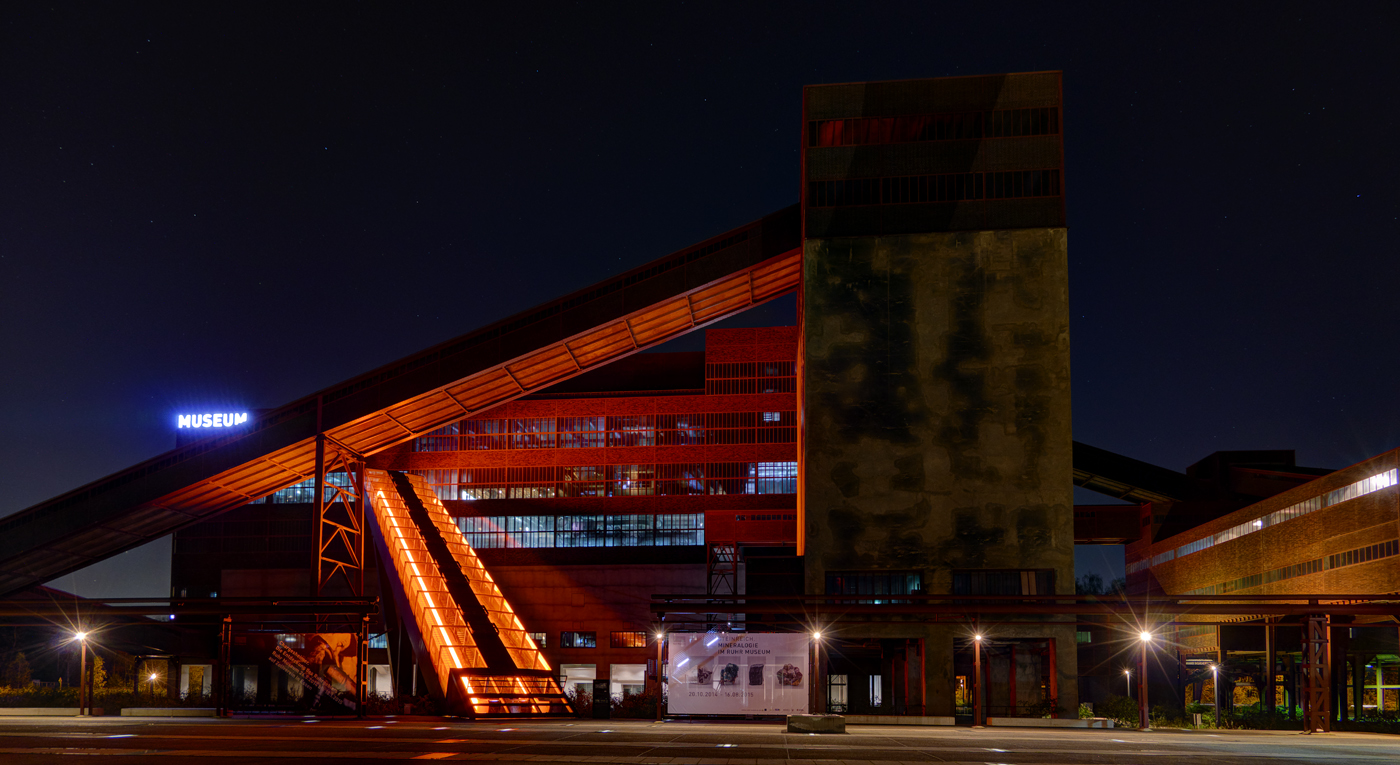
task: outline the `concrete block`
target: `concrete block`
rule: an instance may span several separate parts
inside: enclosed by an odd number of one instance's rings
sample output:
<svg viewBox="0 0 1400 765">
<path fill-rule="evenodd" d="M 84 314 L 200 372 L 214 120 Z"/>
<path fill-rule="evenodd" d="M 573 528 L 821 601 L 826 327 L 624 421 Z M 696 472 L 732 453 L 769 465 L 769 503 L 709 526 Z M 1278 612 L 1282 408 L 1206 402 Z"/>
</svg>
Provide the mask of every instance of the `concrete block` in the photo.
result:
<svg viewBox="0 0 1400 765">
<path fill-rule="evenodd" d="M 954 716 L 907 716 L 885 715 L 845 715 L 846 723 L 852 725 L 904 725 L 927 726 L 951 726 L 956 724 Z"/>
<path fill-rule="evenodd" d="M 212 708 L 185 708 L 171 707 L 169 708 L 124 708 L 121 712 L 121 716 L 132 717 L 214 717 L 216 710 Z"/>
<path fill-rule="evenodd" d="M 841 715 L 788 715 L 787 720 L 787 731 L 794 733 L 845 733 L 846 718 Z"/>
<path fill-rule="evenodd" d="M 1112 719 L 1102 718 L 1077 719 L 1043 718 L 992 717 L 987 719 L 987 725 L 994 727 L 1026 727 L 1049 728 L 1114 728 Z"/>
<path fill-rule="evenodd" d="M 79 708 L 27 708 L 17 707 L 15 708 L 0 708 L 0 716 L 78 716 Z M 103 708 L 94 707 L 90 709 L 90 716 L 103 716 L 104 712 Z"/>
</svg>

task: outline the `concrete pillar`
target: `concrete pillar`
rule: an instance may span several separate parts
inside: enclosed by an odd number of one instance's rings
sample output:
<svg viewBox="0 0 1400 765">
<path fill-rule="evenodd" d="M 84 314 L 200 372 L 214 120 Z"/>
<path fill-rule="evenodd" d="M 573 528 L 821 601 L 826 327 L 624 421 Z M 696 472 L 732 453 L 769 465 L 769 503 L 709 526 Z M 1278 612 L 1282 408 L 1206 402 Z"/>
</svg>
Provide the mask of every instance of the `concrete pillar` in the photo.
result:
<svg viewBox="0 0 1400 765">
<path fill-rule="evenodd" d="M 938 627 L 930 630 L 923 640 L 924 657 L 923 666 L 923 688 L 926 698 L 922 700 L 923 715 L 940 716 L 953 716 L 955 708 L 956 677 L 954 667 L 954 636 L 951 628 Z"/>
</svg>

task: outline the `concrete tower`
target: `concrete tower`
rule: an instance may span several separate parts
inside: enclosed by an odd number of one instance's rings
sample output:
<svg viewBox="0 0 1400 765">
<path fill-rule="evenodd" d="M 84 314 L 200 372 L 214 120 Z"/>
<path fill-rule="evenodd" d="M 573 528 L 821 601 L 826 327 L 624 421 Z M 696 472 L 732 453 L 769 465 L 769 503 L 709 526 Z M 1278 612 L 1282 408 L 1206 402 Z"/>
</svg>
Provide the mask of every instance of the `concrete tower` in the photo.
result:
<svg viewBox="0 0 1400 765">
<path fill-rule="evenodd" d="M 804 277 L 801 306 L 803 438 L 799 520 L 807 594 L 926 592 L 930 594 L 1072 594 L 1074 590 L 1068 298 L 1060 72 L 813 86 L 805 88 L 803 170 Z M 996 644 L 988 675 L 987 706 L 1023 709 L 1053 697 L 1066 715 L 1077 711 L 1075 626 L 1018 625 L 1013 617 L 985 631 Z M 871 639 L 903 639 L 910 648 L 906 676 L 895 678 L 914 714 L 952 715 L 970 630 L 963 621 L 910 620 L 857 628 Z"/>
</svg>

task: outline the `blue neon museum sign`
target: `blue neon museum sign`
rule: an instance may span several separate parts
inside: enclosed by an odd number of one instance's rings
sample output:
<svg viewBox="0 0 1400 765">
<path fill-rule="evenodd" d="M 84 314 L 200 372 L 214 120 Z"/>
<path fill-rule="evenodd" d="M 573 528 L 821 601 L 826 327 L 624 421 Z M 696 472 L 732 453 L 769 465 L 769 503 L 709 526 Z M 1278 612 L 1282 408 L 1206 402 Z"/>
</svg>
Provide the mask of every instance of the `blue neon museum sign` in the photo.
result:
<svg viewBox="0 0 1400 765">
<path fill-rule="evenodd" d="M 249 419 L 249 413 L 243 412 L 241 413 L 219 413 L 183 414 L 177 415 L 177 429 L 196 428 L 221 428 L 234 427 L 246 424 Z"/>
</svg>

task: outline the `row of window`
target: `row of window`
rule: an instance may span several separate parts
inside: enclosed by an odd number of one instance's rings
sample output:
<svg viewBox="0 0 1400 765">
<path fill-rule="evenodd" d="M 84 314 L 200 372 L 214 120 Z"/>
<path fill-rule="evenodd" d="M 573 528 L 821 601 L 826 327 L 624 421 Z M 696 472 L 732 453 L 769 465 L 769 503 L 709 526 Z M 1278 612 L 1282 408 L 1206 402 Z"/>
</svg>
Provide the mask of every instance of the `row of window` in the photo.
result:
<svg viewBox="0 0 1400 765">
<path fill-rule="evenodd" d="M 468 544 L 477 549 L 494 548 L 542 548 L 700 546 L 704 544 L 704 513 L 687 514 L 482 516 L 457 518 L 457 523 Z"/>
<path fill-rule="evenodd" d="M 597 633 L 592 631 L 561 631 L 560 648 L 597 648 Z M 642 631 L 610 632 L 610 648 L 646 648 L 648 637 L 646 632 Z M 546 648 L 546 633 L 538 632 L 529 634 L 540 650 Z"/>
<path fill-rule="evenodd" d="M 1060 196 L 1061 176 L 1059 169 L 1038 169 L 998 172 L 962 173 L 875 178 L 810 181 L 808 187 L 808 205 L 812 207 L 829 207 L 863 205 L 904 204 Z"/>
<path fill-rule="evenodd" d="M 821 120 L 809 121 L 807 144 L 811 147 L 826 147 L 975 139 L 1059 134 L 1058 107 L 1045 107 L 946 114 Z"/>
<path fill-rule="evenodd" d="M 1400 540 L 1391 540 L 1287 566 L 1188 591 L 1186 595 L 1215 595 L 1231 593 L 1298 577 L 1400 555 Z"/>
<path fill-rule="evenodd" d="M 1330 506 L 1394 486 L 1400 478 L 1400 471 L 1391 469 L 1322 495 L 1305 500 L 1257 519 L 1240 524 L 1211 536 L 1163 552 L 1151 558 L 1131 562 L 1127 566 L 1127 573 L 1132 574 L 1164 563 L 1314 512 Z"/>
<path fill-rule="evenodd" d="M 1054 594 L 1054 572 L 1050 570 L 954 570 L 952 574 L 952 595 L 1023 595 Z M 924 593 L 921 572 L 912 571 L 846 572 L 830 571 L 826 573 L 825 589 L 827 595 L 862 595 L 883 596 L 917 594 Z M 861 603 L 906 602 L 886 597 L 861 601 Z"/>
<path fill-rule="evenodd" d="M 795 461 L 776 462 L 704 463 L 583 466 L 542 466 L 495 468 L 469 468 L 411 471 L 424 477 L 442 500 L 582 498 L 586 497 L 796 494 L 797 465 Z"/>
<path fill-rule="evenodd" d="M 414 440 L 411 449 L 416 452 L 672 446 L 732 444 L 796 443 L 796 412 L 791 411 L 741 412 L 493 419 L 470 419 L 451 423 Z"/>
<path fill-rule="evenodd" d="M 265 498 L 265 502 L 273 504 L 308 504 L 314 502 L 315 492 L 315 482 L 313 478 L 275 492 Z M 323 494 L 324 500 L 328 502 L 334 499 L 338 488 L 349 488 L 349 479 L 344 472 L 327 473 Z"/>
<path fill-rule="evenodd" d="M 706 375 L 705 394 L 710 395 L 734 395 L 776 393 L 791 393 L 796 391 L 796 365 L 794 361 L 762 362 L 718 362 L 705 364 Z"/>
</svg>

